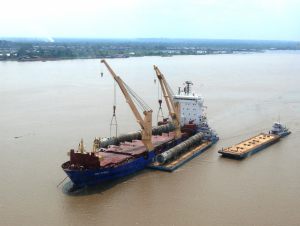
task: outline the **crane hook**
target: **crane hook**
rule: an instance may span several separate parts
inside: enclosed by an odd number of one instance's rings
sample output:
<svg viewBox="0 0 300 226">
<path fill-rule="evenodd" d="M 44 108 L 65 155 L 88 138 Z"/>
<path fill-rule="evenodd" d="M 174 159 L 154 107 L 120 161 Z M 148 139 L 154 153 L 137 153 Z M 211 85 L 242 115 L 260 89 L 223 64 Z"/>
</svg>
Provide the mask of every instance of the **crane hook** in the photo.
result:
<svg viewBox="0 0 300 226">
<path fill-rule="evenodd" d="M 115 114 L 116 110 L 116 105 L 113 105 L 113 116 L 117 115 Z"/>
<path fill-rule="evenodd" d="M 159 109 L 163 108 L 161 107 L 162 103 L 162 100 L 160 99 L 158 100 L 159 104 Z"/>
</svg>

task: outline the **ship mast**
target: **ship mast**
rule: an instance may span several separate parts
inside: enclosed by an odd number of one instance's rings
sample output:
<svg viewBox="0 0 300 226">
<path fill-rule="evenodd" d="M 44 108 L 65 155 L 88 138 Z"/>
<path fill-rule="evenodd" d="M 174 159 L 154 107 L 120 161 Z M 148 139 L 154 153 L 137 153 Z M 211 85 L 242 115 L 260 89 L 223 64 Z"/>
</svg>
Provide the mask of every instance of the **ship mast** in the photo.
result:
<svg viewBox="0 0 300 226">
<path fill-rule="evenodd" d="M 158 67 L 154 65 L 154 69 L 156 73 L 158 79 L 160 83 L 161 87 L 169 113 L 175 126 L 175 136 L 176 138 L 180 138 L 181 137 L 180 120 L 180 105 L 178 102 L 174 102 L 173 97 L 172 91 L 167 82 L 164 76 L 160 71 Z"/>
<path fill-rule="evenodd" d="M 142 141 L 145 146 L 149 152 L 150 151 L 153 150 L 153 145 L 151 140 L 152 136 L 152 110 L 147 106 L 145 102 L 143 102 L 129 86 L 118 76 L 115 73 L 105 60 L 104 59 L 100 61 L 105 65 L 115 81 L 116 81 L 120 88 L 127 102 L 137 121 L 141 128 Z M 144 118 L 142 117 L 135 104 L 132 98 L 133 97 L 136 102 L 143 110 Z"/>
</svg>

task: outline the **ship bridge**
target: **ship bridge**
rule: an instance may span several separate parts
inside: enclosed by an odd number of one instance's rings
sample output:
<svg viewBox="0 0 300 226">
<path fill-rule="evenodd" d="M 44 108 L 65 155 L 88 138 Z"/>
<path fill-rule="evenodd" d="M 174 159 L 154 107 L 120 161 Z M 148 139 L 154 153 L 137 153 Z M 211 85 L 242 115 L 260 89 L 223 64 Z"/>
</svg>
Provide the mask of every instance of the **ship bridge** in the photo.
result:
<svg viewBox="0 0 300 226">
<path fill-rule="evenodd" d="M 204 110 L 205 106 L 203 105 L 204 101 L 203 97 L 200 95 L 195 94 L 192 90 L 192 85 L 194 84 L 190 81 L 186 81 L 183 88 L 181 87 L 178 88 L 178 94 L 174 95 L 173 97 L 175 102 L 178 102 L 180 105 L 180 112 L 181 117 L 180 118 L 180 122 L 181 126 L 188 124 L 192 122 L 197 125 L 200 125 L 203 119 L 204 115 Z"/>
</svg>

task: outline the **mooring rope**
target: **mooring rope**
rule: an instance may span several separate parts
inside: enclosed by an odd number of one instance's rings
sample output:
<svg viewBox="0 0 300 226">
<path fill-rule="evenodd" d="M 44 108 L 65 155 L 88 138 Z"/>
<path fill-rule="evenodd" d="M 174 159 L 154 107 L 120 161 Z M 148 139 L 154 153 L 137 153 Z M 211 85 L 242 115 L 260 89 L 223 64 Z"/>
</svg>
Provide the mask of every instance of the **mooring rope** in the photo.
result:
<svg viewBox="0 0 300 226">
<path fill-rule="evenodd" d="M 57 186 L 57 189 L 68 177 L 67 175 Z"/>
</svg>

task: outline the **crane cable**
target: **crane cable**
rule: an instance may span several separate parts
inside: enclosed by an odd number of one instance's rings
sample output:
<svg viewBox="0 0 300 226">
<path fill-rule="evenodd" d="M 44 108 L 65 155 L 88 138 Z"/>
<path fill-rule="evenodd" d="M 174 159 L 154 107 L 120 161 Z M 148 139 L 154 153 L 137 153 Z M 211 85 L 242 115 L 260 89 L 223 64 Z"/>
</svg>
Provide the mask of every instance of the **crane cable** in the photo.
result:
<svg viewBox="0 0 300 226">
<path fill-rule="evenodd" d="M 159 108 L 157 114 L 157 123 L 159 122 L 159 118 L 163 118 L 161 119 L 164 120 L 164 116 L 162 108 L 162 91 L 160 90 L 160 86 L 158 83 L 158 90 L 156 91 L 158 91 L 157 95 L 158 93 L 158 98 Z"/>
<path fill-rule="evenodd" d="M 110 124 L 110 136 L 112 136 L 112 128 L 115 127 L 115 137 L 117 137 L 118 133 L 118 126 L 116 114 L 116 82 L 114 79 L 114 100 L 113 109 L 113 113 Z"/>
<path fill-rule="evenodd" d="M 112 136 L 112 128 L 115 127 L 115 137 L 117 137 L 118 133 L 118 124 L 116 114 L 116 82 L 114 79 L 114 87 L 113 102 L 114 102 L 113 107 L 113 113 L 110 124 L 110 136 Z M 103 71 L 103 66 L 101 66 L 101 74 L 100 72 L 101 78 L 102 78 L 104 74 Z"/>
<path fill-rule="evenodd" d="M 123 83 L 126 89 L 132 98 L 133 102 L 137 105 L 138 105 L 139 108 L 144 111 L 150 111 L 152 110 L 147 103 L 134 92 L 124 81 Z"/>
</svg>

